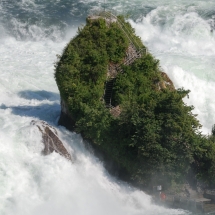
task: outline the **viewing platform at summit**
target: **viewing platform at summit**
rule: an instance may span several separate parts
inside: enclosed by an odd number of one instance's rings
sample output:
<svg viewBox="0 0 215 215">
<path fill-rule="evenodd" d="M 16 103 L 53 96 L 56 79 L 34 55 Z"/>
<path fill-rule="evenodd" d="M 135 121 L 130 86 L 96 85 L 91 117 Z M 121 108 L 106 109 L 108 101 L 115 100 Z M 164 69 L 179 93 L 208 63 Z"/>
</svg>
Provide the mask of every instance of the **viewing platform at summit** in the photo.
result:
<svg viewBox="0 0 215 215">
<path fill-rule="evenodd" d="M 92 11 L 90 15 L 89 14 L 88 19 L 92 20 L 96 20 L 100 18 L 101 18 L 105 19 L 107 23 L 111 23 L 119 21 L 118 20 L 116 14 L 115 16 L 112 12 L 104 11 L 106 10 L 102 10 L 100 11 Z"/>
<path fill-rule="evenodd" d="M 108 24 L 112 23 L 117 22 L 117 18 L 113 16 L 107 17 L 100 15 L 92 15 L 88 16 L 88 19 L 92 20 L 96 20 L 100 18 L 106 19 L 105 20 L 107 24 Z"/>
</svg>

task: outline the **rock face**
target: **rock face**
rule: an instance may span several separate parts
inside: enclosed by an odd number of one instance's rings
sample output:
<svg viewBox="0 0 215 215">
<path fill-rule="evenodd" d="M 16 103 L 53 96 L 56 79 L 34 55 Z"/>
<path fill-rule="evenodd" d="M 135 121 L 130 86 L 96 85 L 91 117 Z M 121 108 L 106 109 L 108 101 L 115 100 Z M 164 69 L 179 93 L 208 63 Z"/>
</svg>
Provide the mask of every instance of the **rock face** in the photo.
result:
<svg viewBox="0 0 215 215">
<path fill-rule="evenodd" d="M 68 108 L 66 104 L 62 98 L 61 99 L 61 114 L 59 120 L 59 125 L 65 126 L 68 130 L 73 131 L 75 127 L 75 122 L 74 120 L 69 112 Z"/>
<path fill-rule="evenodd" d="M 171 90 L 175 90 L 174 84 L 173 83 L 169 77 L 165 72 L 161 72 L 161 76 L 163 79 L 162 81 L 158 82 L 158 88 L 159 90 L 164 89 L 168 88 L 167 87 Z"/>
<path fill-rule="evenodd" d="M 61 95 L 61 115 L 58 123 L 68 129 L 79 133 L 104 155 L 104 159 L 113 163 L 117 167 L 123 178 L 144 189 L 161 183 L 166 189 L 178 183 L 184 183 L 190 170 L 195 176 L 204 155 L 203 152 L 209 151 L 206 147 L 214 148 L 205 144 L 207 140 L 197 133 L 201 127 L 198 121 L 192 113 L 193 107 L 185 104 L 182 99 L 187 96 L 189 91 L 182 88 L 176 89 L 168 75 L 159 67 L 159 61 L 152 56 L 129 24 L 120 16 L 116 18 L 117 22 L 109 23 L 102 15 L 89 18 L 86 24 L 70 42 L 66 47 L 55 66 L 55 79 Z M 50 135 L 48 130 L 43 128 L 43 133 Z M 199 152 L 203 157 L 197 158 Z M 203 164 L 202 171 L 206 172 Z M 208 160 L 213 158 L 210 154 Z"/>
<path fill-rule="evenodd" d="M 42 154 L 47 155 L 55 151 L 67 159 L 71 161 L 72 161 L 72 158 L 70 154 L 65 147 L 60 139 L 59 139 L 57 131 L 51 126 L 47 123 L 43 121 L 32 121 L 31 124 L 37 126 L 42 135 L 42 138 L 44 145 L 45 146 L 43 152 L 42 150 Z"/>
</svg>

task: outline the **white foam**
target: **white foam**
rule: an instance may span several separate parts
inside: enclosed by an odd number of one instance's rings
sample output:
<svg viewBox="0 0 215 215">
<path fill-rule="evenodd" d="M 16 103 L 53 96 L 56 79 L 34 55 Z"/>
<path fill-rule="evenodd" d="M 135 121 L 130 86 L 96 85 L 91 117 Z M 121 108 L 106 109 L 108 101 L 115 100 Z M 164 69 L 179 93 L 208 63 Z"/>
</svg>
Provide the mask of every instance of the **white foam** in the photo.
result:
<svg viewBox="0 0 215 215">
<path fill-rule="evenodd" d="M 5 32 L 4 38 L 0 35 L 0 134 L 0 215 L 45 215 L 50 214 L 57 215 L 61 214 L 65 215 L 69 214 L 86 215 L 94 214 L 140 215 L 188 214 L 184 211 L 167 209 L 152 204 L 149 196 L 144 193 L 118 181 L 108 175 L 102 164 L 85 148 L 79 135 L 67 131 L 63 128 L 55 125 L 60 112 L 60 106 L 58 90 L 53 76 L 54 70 L 53 64 L 56 59 L 56 54 L 60 54 L 70 37 L 75 34 L 76 29 L 69 29 L 67 35 L 59 36 L 58 28 L 53 28 L 53 34 L 44 34 L 43 29 L 35 25 L 30 26 L 14 18 L 12 27 L 17 33 L 15 37 L 7 35 L 5 28 L 1 25 Z M 208 32 L 209 26 L 195 11 L 189 11 L 188 21 L 197 23 L 196 33 L 190 34 L 186 21 L 183 25 L 180 20 L 185 19 L 187 15 L 184 11 L 176 17 L 172 14 L 170 21 L 166 20 L 171 9 L 159 7 L 151 13 L 138 24 L 132 23 L 138 33 L 149 47 L 154 55 L 161 59 L 161 64 L 173 80 L 177 87 L 183 86 L 192 90 L 189 102 L 193 103 L 201 121 L 208 130 L 213 120 L 214 103 L 212 99 L 214 86 L 214 66 L 213 62 L 214 56 L 214 36 Z M 45 157 L 40 154 L 43 147 L 38 129 L 30 124 L 32 119 L 39 119 L 44 120 L 55 126 L 63 140 L 75 155 L 75 163 L 72 164 L 58 154 L 54 153 Z M 33 0 L 24 0 L 20 3 L 26 6 L 38 7 Z M 205 78 L 201 73 L 208 69 L 212 69 Z M 195 47 L 200 41 L 201 47 Z M 19 33 L 26 37 L 18 37 Z M 183 59 L 188 59 L 185 64 Z M 58 39 L 54 42 L 53 37 Z M 193 68 L 190 73 L 189 67 Z M 197 31 L 202 28 L 201 33 Z M 189 61 L 191 66 L 187 67 Z M 160 18 L 164 21 L 159 22 Z"/>
<path fill-rule="evenodd" d="M 134 23 L 134 21 L 130 20 L 131 24 L 134 26 L 137 33 L 142 39 L 154 56 L 160 60 L 161 65 L 173 81 L 176 87 L 179 88 L 183 87 L 191 90 L 189 101 L 186 98 L 185 102 L 195 107 L 194 113 L 198 114 L 198 118 L 203 126 L 202 132 L 206 133 L 210 133 L 212 125 L 215 124 L 215 117 L 214 110 L 215 102 L 213 97 L 215 86 L 215 65 L 214 61 L 215 57 L 215 34 L 211 30 L 210 23 L 199 15 L 193 7 L 188 10 L 183 7 L 180 8 L 176 5 L 175 7 L 169 6 L 160 6 L 150 12 L 147 16 L 142 18 L 138 23 Z"/>
</svg>

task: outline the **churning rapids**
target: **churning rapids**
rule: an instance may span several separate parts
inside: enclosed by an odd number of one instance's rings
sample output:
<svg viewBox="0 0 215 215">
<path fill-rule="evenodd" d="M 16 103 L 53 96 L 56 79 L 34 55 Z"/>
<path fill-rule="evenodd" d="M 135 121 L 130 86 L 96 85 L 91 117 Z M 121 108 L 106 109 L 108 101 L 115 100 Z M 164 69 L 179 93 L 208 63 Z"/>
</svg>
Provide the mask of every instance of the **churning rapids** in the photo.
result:
<svg viewBox="0 0 215 215">
<path fill-rule="evenodd" d="M 34 0 L 0 0 L 0 155 L 0 215 L 67 215 L 71 214 L 78 215 L 157 215 L 190 214 L 186 211 L 180 210 L 166 209 L 152 204 L 149 196 L 115 179 L 108 174 L 99 160 L 85 148 L 79 135 L 68 132 L 65 128 L 56 126 L 60 111 L 60 98 L 54 78 L 54 63 L 56 59 L 56 54 L 60 54 L 68 41 L 75 35 L 78 26 L 85 22 L 85 18 L 91 9 L 95 9 L 104 6 L 101 2 L 90 0 L 54 0 L 50 1 Z M 129 20 L 153 55 L 160 59 L 161 66 L 168 74 L 177 88 L 182 87 L 191 90 L 190 97 L 185 102 L 195 106 L 195 112 L 203 126 L 202 131 L 207 135 L 215 121 L 215 31 L 215 0 L 181 0 L 177 1 L 165 0 L 145 0 L 121 1 L 108 0 L 106 6 L 124 14 L 130 14 Z M 46 121 L 55 127 L 69 150 L 76 157 L 73 165 L 58 154 L 54 153 L 48 156 L 42 156 L 41 151 L 43 147 L 38 129 L 29 124 L 34 118 Z"/>
</svg>

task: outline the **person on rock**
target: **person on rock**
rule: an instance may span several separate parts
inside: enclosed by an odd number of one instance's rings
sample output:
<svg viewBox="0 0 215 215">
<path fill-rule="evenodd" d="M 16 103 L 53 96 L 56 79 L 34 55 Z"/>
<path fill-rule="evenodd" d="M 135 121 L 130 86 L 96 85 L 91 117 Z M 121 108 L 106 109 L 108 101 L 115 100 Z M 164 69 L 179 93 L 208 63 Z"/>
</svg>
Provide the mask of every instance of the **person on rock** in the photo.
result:
<svg viewBox="0 0 215 215">
<path fill-rule="evenodd" d="M 165 201 L 166 200 L 166 196 L 164 192 L 160 192 L 160 199 L 161 201 Z"/>
</svg>

